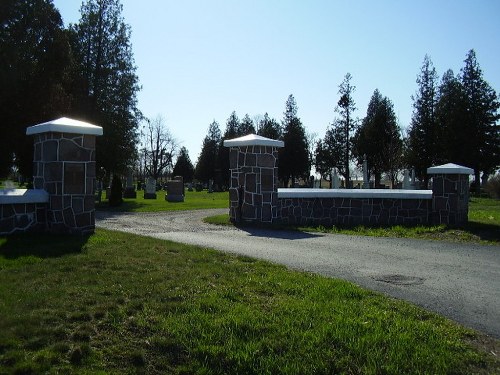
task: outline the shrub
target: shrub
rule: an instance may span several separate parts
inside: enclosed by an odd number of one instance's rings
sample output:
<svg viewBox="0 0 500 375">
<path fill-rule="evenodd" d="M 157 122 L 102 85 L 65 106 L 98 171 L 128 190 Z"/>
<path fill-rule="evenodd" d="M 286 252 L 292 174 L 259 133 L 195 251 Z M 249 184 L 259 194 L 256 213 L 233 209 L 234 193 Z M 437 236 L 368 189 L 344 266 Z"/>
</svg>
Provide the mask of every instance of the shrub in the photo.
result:
<svg viewBox="0 0 500 375">
<path fill-rule="evenodd" d="M 485 186 L 485 189 L 491 198 L 498 199 L 500 199 L 500 174 L 496 174 L 488 180 Z"/>
<path fill-rule="evenodd" d="M 115 207 L 121 205 L 123 201 L 122 196 L 122 183 L 120 178 L 116 175 L 114 175 L 112 180 L 109 199 L 109 205 L 113 207 Z"/>
</svg>

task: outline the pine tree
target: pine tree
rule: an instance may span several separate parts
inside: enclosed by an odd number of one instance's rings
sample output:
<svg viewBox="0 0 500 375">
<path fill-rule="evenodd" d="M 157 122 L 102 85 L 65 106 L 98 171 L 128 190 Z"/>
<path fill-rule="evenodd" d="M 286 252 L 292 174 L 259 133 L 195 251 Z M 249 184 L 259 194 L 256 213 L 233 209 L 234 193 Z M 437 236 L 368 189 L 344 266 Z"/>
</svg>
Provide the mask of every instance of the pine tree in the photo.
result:
<svg viewBox="0 0 500 375">
<path fill-rule="evenodd" d="M 195 170 L 195 178 L 203 182 L 207 182 L 211 179 L 215 179 L 216 175 L 216 170 L 218 166 L 218 159 L 219 149 L 221 142 L 221 134 L 219 125 L 215 120 L 209 125 L 208 133 L 203 142 L 202 149 L 198 158 Z"/>
<path fill-rule="evenodd" d="M 277 140 L 282 138 L 282 130 L 280 124 L 274 119 L 269 118 L 268 113 L 265 113 L 264 117 L 259 123 L 257 134 L 264 137 Z"/>
<path fill-rule="evenodd" d="M 220 141 L 218 148 L 218 152 L 217 167 L 220 171 L 220 175 L 221 181 L 217 182 L 222 186 L 229 186 L 230 173 L 229 154 L 229 148 L 223 146 L 224 140 L 228 140 L 236 138 L 240 136 L 240 121 L 235 111 L 233 111 L 229 117 L 226 122 L 226 126 L 224 134 Z"/>
<path fill-rule="evenodd" d="M 284 147 L 280 149 L 279 160 L 279 176 L 286 187 L 291 178 L 292 186 L 297 178 L 308 179 L 310 171 L 310 164 L 307 139 L 305 131 L 300 119 L 296 116 L 298 108 L 293 95 L 290 95 L 287 100 L 285 108 L 284 117 L 282 122 Z"/>
<path fill-rule="evenodd" d="M 350 187 L 350 178 L 349 163 L 351 159 L 351 135 L 356 125 L 356 121 L 353 117 L 354 112 L 356 109 L 355 103 L 352 97 L 356 87 L 351 84 L 352 77 L 350 73 L 347 73 L 344 78 L 343 82 L 339 86 L 339 90 L 338 92 L 341 96 L 338 102 L 335 110 L 340 116 L 339 120 L 334 122 L 337 126 L 341 128 L 343 133 L 342 140 L 342 149 L 344 154 L 342 158 L 343 165 L 342 168 L 347 187 Z"/>
<path fill-rule="evenodd" d="M 365 154 L 367 158 L 369 172 L 375 176 L 375 187 L 380 184 L 382 173 L 389 173 L 393 184 L 398 167 L 397 161 L 400 160 L 402 149 L 402 141 L 400 135 L 400 130 L 397 122 L 392 103 L 387 97 L 383 97 L 376 88 L 369 103 L 366 116 L 363 120 L 361 125 L 357 130 L 353 140 L 353 152 L 360 166 L 363 162 Z"/>
<path fill-rule="evenodd" d="M 416 176 L 427 185 L 428 177 L 426 172 L 427 168 L 436 164 L 439 160 L 439 149 L 440 145 L 439 132 L 435 114 L 437 98 L 437 74 L 430 58 L 426 54 L 420 73 L 417 77 L 416 81 L 419 87 L 415 96 L 412 96 L 414 109 L 408 136 L 407 152 L 406 159 L 408 165 L 414 167 Z"/>
<path fill-rule="evenodd" d="M 194 167 L 190 159 L 188 151 L 186 147 L 182 147 L 177 158 L 172 174 L 174 176 L 182 176 L 184 182 L 192 182 L 194 175 Z"/>
<path fill-rule="evenodd" d="M 11 166 L 15 153 L 17 168 L 26 177 L 32 177 L 33 153 L 32 138 L 25 135 L 25 127 L 63 116 L 71 106 L 71 99 L 69 94 L 70 84 L 68 73 L 70 69 L 71 57 L 67 34 L 64 30 L 61 16 L 50 0 L 1 0 L 0 9 L 0 122 L 7 137 L 0 137 L 0 175 L 5 175 Z"/>
<path fill-rule="evenodd" d="M 466 100 L 463 86 L 459 79 L 454 74 L 450 68 L 445 73 L 442 78 L 439 88 L 438 100 L 436 107 L 436 117 L 438 124 L 439 138 L 441 141 L 440 154 L 439 152 L 437 163 L 456 163 L 462 165 L 469 165 L 470 161 L 467 156 L 471 154 L 471 140 L 474 136 L 471 129 L 465 125 L 464 119 L 467 117 Z"/>
<path fill-rule="evenodd" d="M 246 114 L 242 120 L 238 129 L 238 133 L 240 136 L 244 136 L 250 134 L 254 134 L 256 133 L 255 128 L 253 122 L 248 114 Z"/>
<path fill-rule="evenodd" d="M 345 167 L 349 165 L 349 161 L 345 159 L 346 155 L 345 150 L 346 139 L 345 138 L 345 130 L 344 126 L 339 119 L 334 119 L 334 122 L 327 128 L 323 140 L 318 141 L 315 151 L 315 169 L 321 174 L 322 178 L 329 179 L 332 169 L 337 167 L 339 174 L 346 178 L 348 175 L 348 169 L 347 172 Z"/>
<path fill-rule="evenodd" d="M 86 119 L 103 127 L 103 136 L 97 138 L 97 164 L 109 171 L 123 171 L 136 158 L 136 146 L 138 138 L 137 129 L 142 116 L 137 107 L 137 94 L 140 89 L 130 41 L 131 29 L 124 21 L 122 15 L 122 6 L 119 0 L 88 0 L 82 4 L 80 22 L 70 28 L 76 67 L 74 75 L 75 88 L 74 93 L 78 103 L 73 112 L 75 116 Z"/>
<path fill-rule="evenodd" d="M 482 71 L 476 59 L 476 55 L 474 50 L 470 50 L 467 55 L 465 62 L 465 66 L 461 72 L 461 80 L 465 94 L 466 108 L 465 126 L 468 133 L 474 135 L 468 141 L 469 145 L 468 149 L 470 152 L 467 165 L 473 168 L 475 173 L 475 182 L 476 192 L 480 193 L 480 176 L 481 172 L 486 176 L 494 171 L 500 164 L 500 128 L 498 124 L 500 103 L 496 93 L 483 78 Z"/>
</svg>

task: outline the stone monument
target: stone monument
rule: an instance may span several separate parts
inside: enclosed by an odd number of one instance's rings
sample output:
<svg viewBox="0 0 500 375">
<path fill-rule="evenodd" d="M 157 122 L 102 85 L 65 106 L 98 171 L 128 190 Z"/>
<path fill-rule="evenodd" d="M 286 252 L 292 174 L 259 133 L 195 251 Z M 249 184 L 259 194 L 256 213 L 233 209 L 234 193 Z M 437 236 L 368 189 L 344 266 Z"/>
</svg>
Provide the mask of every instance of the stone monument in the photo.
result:
<svg viewBox="0 0 500 375">
<path fill-rule="evenodd" d="M 172 180 L 168 181 L 167 192 L 165 199 L 169 202 L 184 202 L 184 190 L 183 177 L 181 176 L 177 176 Z"/>
<path fill-rule="evenodd" d="M 126 187 L 124 191 L 123 196 L 125 198 L 134 198 L 134 200 L 137 196 L 137 194 L 134 187 L 133 178 L 133 174 L 131 169 L 129 169 L 128 172 L 126 182 Z"/>
<path fill-rule="evenodd" d="M 148 177 L 146 180 L 146 185 L 144 195 L 144 199 L 157 199 L 156 188 L 156 180 L 152 177 Z"/>
</svg>

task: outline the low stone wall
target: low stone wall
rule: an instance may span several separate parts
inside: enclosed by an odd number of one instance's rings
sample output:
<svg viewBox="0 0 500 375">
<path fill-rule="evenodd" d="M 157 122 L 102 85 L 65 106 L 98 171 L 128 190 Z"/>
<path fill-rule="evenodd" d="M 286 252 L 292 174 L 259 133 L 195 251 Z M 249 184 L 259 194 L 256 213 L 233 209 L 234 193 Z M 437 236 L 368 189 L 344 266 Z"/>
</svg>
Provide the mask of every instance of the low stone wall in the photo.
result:
<svg viewBox="0 0 500 375">
<path fill-rule="evenodd" d="M 7 235 L 22 232 L 42 232 L 46 230 L 47 216 L 47 208 L 48 196 L 47 192 L 40 190 L 12 189 L 0 190 L 0 235 Z"/>
<path fill-rule="evenodd" d="M 278 204 L 280 221 L 285 224 L 300 225 L 322 226 L 345 225 L 421 225 L 430 223 L 432 204 L 432 190 L 419 191 L 415 190 L 385 190 L 373 189 L 369 190 L 349 189 L 278 189 Z"/>
</svg>

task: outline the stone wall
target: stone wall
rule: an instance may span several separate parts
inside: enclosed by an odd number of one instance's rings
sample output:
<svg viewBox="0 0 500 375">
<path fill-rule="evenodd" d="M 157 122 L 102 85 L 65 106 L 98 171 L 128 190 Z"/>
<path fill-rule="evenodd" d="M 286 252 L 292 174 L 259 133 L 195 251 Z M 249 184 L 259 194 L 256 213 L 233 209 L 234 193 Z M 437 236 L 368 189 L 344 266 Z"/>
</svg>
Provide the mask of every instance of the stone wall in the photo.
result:
<svg viewBox="0 0 500 375">
<path fill-rule="evenodd" d="M 421 225 L 429 223 L 429 209 L 431 205 L 431 200 L 427 199 L 351 198 L 279 198 L 279 222 L 292 225 L 316 226 L 321 225 L 327 227 L 338 225 Z"/>
<path fill-rule="evenodd" d="M 451 163 L 428 168 L 426 173 L 433 178 L 433 190 L 331 189 L 278 189 L 278 147 L 284 147 L 284 142 L 269 139 L 252 134 L 224 142 L 225 147 L 230 147 L 230 166 L 231 174 L 230 195 L 230 219 L 234 222 L 275 222 L 296 225 L 408 225 L 443 224 L 459 226 L 467 224 L 469 189 L 469 175 L 473 173 L 472 169 Z"/>
<path fill-rule="evenodd" d="M 50 232 L 61 233 L 76 233 L 83 234 L 92 233 L 95 228 L 95 220 L 94 216 L 95 204 L 95 135 L 48 132 L 34 135 L 34 189 L 45 189 L 50 195 L 47 210 L 47 228 Z"/>
<path fill-rule="evenodd" d="M 15 203 L 13 204 L 0 204 L 0 235 L 7 235 L 31 231 L 38 232 L 43 232 L 46 227 L 46 203 Z"/>
</svg>

